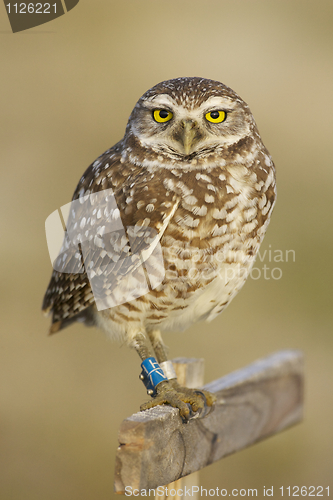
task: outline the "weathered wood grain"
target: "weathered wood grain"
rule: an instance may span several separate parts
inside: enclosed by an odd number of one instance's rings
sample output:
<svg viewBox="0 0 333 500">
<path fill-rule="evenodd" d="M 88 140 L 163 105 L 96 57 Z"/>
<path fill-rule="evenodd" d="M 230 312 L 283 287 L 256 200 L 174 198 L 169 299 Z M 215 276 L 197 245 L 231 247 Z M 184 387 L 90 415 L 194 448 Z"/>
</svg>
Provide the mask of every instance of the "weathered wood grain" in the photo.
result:
<svg viewBox="0 0 333 500">
<path fill-rule="evenodd" d="M 172 360 L 179 384 L 186 387 L 193 388 L 201 387 L 204 383 L 204 358 L 197 359 L 195 358 L 177 358 Z M 199 484 L 199 471 L 196 471 L 185 477 L 180 478 L 167 485 L 167 490 L 161 491 L 155 493 L 155 499 L 162 500 L 182 500 L 183 496 L 179 496 L 178 492 L 184 491 L 185 486 L 193 492 L 190 500 L 197 500 L 199 497 L 198 493 L 191 488 Z M 169 492 L 175 492 L 174 496 Z"/>
<path fill-rule="evenodd" d="M 303 357 L 301 352 L 288 350 L 276 353 L 204 386 L 204 388 L 216 394 L 217 400 L 214 410 L 204 418 L 193 420 L 186 424 L 182 422 L 177 410 L 167 406 L 159 407 L 135 414 L 123 421 L 119 431 L 119 445 L 116 456 L 115 489 L 116 493 L 124 493 L 126 486 L 136 489 L 152 489 L 170 483 L 226 456 L 300 421 L 302 417 L 303 397 Z"/>
</svg>

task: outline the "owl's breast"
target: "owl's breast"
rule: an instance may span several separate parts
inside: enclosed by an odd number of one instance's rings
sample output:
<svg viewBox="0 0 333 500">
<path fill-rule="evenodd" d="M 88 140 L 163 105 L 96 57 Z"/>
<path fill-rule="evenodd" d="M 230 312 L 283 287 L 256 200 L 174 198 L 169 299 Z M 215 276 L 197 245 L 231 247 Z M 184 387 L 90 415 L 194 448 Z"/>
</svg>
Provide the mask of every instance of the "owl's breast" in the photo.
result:
<svg viewBox="0 0 333 500">
<path fill-rule="evenodd" d="M 178 207 L 168 225 L 161 241 L 167 266 L 171 268 L 176 267 L 183 270 L 197 268 L 208 265 L 214 272 L 225 263 L 233 263 L 246 264 L 248 260 L 252 260 L 257 250 L 261 239 L 259 230 L 263 223 L 262 216 L 259 206 L 260 202 L 260 196 L 255 188 L 256 175 L 248 175 L 248 171 L 244 167 L 238 170 L 238 178 L 222 168 L 215 168 L 208 172 L 198 171 L 183 175 L 177 179 L 166 177 L 163 183 L 166 189 L 165 197 L 176 194 L 179 198 Z"/>
<path fill-rule="evenodd" d="M 269 202 L 265 193 L 271 183 L 274 183 L 274 176 L 267 174 L 268 182 L 258 185 L 258 177 L 243 167 L 229 170 L 216 168 L 209 171 L 198 171 L 176 177 L 171 175 L 165 177 L 163 181 L 166 199 L 175 196 L 179 199 L 178 207 L 168 225 L 161 240 L 165 269 L 165 280 L 157 291 L 156 304 L 170 302 L 171 306 L 167 316 L 160 324 L 161 329 L 185 329 L 189 323 L 202 319 L 212 319 L 224 309 L 243 285 L 250 271 L 265 232 L 273 203 Z"/>
</svg>

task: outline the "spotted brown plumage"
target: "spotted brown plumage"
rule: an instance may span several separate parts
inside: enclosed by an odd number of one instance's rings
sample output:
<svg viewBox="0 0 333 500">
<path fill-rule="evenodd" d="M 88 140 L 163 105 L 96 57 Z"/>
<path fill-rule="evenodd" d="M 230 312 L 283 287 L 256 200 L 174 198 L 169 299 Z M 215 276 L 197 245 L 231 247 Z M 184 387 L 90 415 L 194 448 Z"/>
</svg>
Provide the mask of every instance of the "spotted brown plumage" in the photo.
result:
<svg viewBox="0 0 333 500">
<path fill-rule="evenodd" d="M 246 103 L 233 91 L 221 83 L 200 78 L 181 78 L 160 83 L 146 92 L 137 103 L 129 119 L 124 138 L 95 161 L 82 176 L 73 197 L 79 208 L 72 211 L 67 222 L 67 230 L 71 232 L 71 238 L 64 242 L 58 270 L 54 271 L 44 299 L 43 309 L 52 313 L 51 334 L 77 320 L 100 327 L 110 336 L 123 339 L 138 351 L 143 360 L 151 351 L 149 340 L 159 361 L 165 361 L 166 357 L 160 332 L 184 329 L 196 321 L 214 319 L 229 303 L 245 282 L 265 233 L 275 201 L 275 171 L 272 159 L 262 142 L 253 117 Z M 145 245 L 161 245 L 165 271 L 163 282 L 143 295 L 121 304 L 117 302 L 120 279 L 137 274 L 136 252 L 144 243 L 135 234 L 145 227 L 153 232 L 144 237 Z M 79 205 L 84 206 L 90 196 L 105 190 L 112 190 L 116 204 L 112 207 L 97 199 L 96 207 L 90 207 L 91 217 L 86 217 Z M 78 244 L 90 239 L 94 240 L 85 255 L 84 266 L 99 266 L 99 276 L 90 273 L 90 282 L 86 272 L 72 272 L 82 264 L 82 252 L 78 251 Z M 91 287 L 94 279 L 113 307 L 97 311 Z M 186 408 L 177 404 L 184 418 Z M 113 223 L 112 236 L 109 230 Z"/>
</svg>

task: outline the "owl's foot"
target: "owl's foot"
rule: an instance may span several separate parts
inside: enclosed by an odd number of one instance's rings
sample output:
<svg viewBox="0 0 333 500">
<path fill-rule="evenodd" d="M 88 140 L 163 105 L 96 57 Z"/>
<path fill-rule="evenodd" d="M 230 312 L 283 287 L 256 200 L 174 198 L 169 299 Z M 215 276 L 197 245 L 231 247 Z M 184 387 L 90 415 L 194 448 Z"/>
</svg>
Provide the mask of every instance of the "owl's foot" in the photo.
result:
<svg viewBox="0 0 333 500">
<path fill-rule="evenodd" d="M 170 380 L 159 383 L 156 389 L 157 394 L 153 398 L 153 399 L 141 405 L 140 410 L 145 410 L 163 404 L 168 404 L 179 409 L 180 415 L 185 422 L 186 422 L 194 418 L 202 418 L 210 412 L 213 404 L 216 400 L 216 396 L 206 390 L 192 389 L 180 386 L 176 380 Z"/>
</svg>

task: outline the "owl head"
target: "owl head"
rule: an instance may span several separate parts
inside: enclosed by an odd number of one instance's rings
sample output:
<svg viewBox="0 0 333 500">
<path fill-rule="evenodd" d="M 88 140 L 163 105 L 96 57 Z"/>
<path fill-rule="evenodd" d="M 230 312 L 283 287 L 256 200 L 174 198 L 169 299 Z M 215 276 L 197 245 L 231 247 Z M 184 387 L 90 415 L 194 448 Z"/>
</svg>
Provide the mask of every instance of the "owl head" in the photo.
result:
<svg viewBox="0 0 333 500">
<path fill-rule="evenodd" d="M 135 137 L 141 146 L 150 148 L 157 152 L 170 154 L 185 158 L 209 154 L 218 147 L 229 146 L 237 143 L 242 139 L 253 133 L 255 126 L 254 120 L 250 110 L 247 105 L 232 89 L 217 81 L 194 77 L 186 77 L 161 82 L 146 92 L 139 100 L 133 110 L 129 120 L 126 134 Z"/>
</svg>

